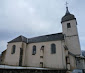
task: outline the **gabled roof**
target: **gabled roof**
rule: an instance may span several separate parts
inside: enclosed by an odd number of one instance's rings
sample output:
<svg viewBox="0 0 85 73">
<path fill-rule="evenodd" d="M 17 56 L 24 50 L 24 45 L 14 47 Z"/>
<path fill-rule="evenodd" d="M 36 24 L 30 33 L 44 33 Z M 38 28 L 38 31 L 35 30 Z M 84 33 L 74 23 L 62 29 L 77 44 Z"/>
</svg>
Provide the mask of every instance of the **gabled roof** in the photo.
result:
<svg viewBox="0 0 85 73">
<path fill-rule="evenodd" d="M 21 35 L 20 36 L 8 42 L 8 43 L 17 42 L 23 42 L 27 43 L 27 38 Z"/>
<path fill-rule="evenodd" d="M 26 37 L 22 36 L 20 36 L 16 38 L 11 41 L 7 42 L 9 43 L 16 42 L 20 42 L 31 43 L 44 42 L 51 41 L 64 40 L 64 35 L 61 33 L 55 33 L 57 34 L 53 34 L 41 36 L 30 38 L 27 39 Z"/>
<path fill-rule="evenodd" d="M 55 33 L 57 34 L 53 34 L 41 36 L 28 39 L 28 43 L 32 43 L 41 42 L 54 41 L 60 40 L 64 40 L 64 35 L 61 33 Z"/>
</svg>

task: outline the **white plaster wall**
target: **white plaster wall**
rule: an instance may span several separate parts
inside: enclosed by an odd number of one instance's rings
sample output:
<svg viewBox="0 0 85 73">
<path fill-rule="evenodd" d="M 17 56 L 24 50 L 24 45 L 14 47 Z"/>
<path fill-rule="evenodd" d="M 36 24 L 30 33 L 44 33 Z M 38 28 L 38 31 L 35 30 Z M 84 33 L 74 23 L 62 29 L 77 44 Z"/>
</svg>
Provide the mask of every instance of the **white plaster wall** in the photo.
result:
<svg viewBox="0 0 85 73">
<path fill-rule="evenodd" d="M 65 45 L 65 41 L 62 41 L 62 45 L 61 48 L 62 46 L 62 51 L 63 63 L 63 67 L 66 68 L 66 56 L 68 55 L 67 50 L 66 51 L 64 47 Z"/>
<path fill-rule="evenodd" d="M 64 68 L 65 69 L 66 68 L 65 63 L 65 58 L 64 49 L 62 47 L 62 42 L 60 41 L 51 41 L 49 42 L 44 42 L 34 43 L 28 44 L 26 52 L 26 64 L 27 66 L 40 67 L 40 50 L 41 46 L 44 46 L 44 58 L 43 59 L 44 63 L 44 67 L 54 68 L 58 68 L 63 69 Z M 56 44 L 56 54 L 51 54 L 51 45 L 52 43 Z M 36 55 L 32 55 L 32 49 L 33 45 L 37 45 L 36 46 L 37 51 L 36 49 Z"/>
<path fill-rule="evenodd" d="M 67 46 L 70 52 L 76 55 L 80 55 L 81 51 L 80 46 L 80 44 L 78 40 L 78 36 L 74 36 L 70 37 L 66 37 L 66 40 L 65 38 Z"/>
<path fill-rule="evenodd" d="M 26 53 L 27 44 L 23 42 L 22 42 L 23 54 L 22 62 L 22 66 L 26 66 L 25 65 Z"/>
<path fill-rule="evenodd" d="M 62 24 L 63 34 L 65 34 L 67 36 L 78 35 L 77 27 L 76 20 L 71 20 L 69 21 L 63 22 Z M 67 23 L 70 23 L 71 24 L 71 28 L 67 28 Z"/>
<path fill-rule="evenodd" d="M 62 23 L 63 35 L 64 33 L 66 37 L 65 38 L 66 44 L 70 52 L 76 55 L 80 55 L 81 53 L 80 44 L 78 34 L 76 22 L 76 20 L 72 20 L 68 21 Z M 71 24 L 71 28 L 67 28 L 67 23 L 70 23 Z"/>
<path fill-rule="evenodd" d="M 76 60 L 74 56 L 70 55 L 69 54 L 70 62 L 70 67 L 71 69 L 69 70 L 73 70 L 76 69 Z"/>
<path fill-rule="evenodd" d="M 17 42 L 13 43 L 8 43 L 6 54 L 5 59 L 5 64 L 10 65 L 19 65 L 19 59 L 20 53 L 20 49 L 22 46 L 22 42 Z M 14 54 L 11 54 L 12 46 L 15 45 L 16 45 L 16 49 Z"/>
</svg>

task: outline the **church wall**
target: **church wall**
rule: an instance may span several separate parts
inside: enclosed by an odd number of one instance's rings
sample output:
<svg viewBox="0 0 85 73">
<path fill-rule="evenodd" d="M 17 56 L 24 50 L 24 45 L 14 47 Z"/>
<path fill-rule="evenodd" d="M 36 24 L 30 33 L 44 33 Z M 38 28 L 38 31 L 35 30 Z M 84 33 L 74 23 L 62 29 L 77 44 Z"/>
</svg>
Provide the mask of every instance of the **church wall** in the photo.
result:
<svg viewBox="0 0 85 73">
<path fill-rule="evenodd" d="M 79 40 L 77 29 L 77 25 L 76 20 L 71 20 L 69 21 L 63 22 L 62 24 L 63 34 L 65 34 L 66 38 L 65 37 L 67 47 L 70 49 L 68 50 L 74 54 L 79 55 L 81 54 L 81 52 Z M 71 28 L 67 28 L 67 23 L 70 23 L 71 24 Z"/>
<path fill-rule="evenodd" d="M 23 57 L 22 62 L 22 66 L 26 66 L 25 65 L 26 53 L 27 44 L 23 42 L 22 44 L 23 50 Z"/>
<path fill-rule="evenodd" d="M 26 56 L 26 66 L 39 67 L 40 59 L 40 48 L 37 48 L 41 46 L 39 45 L 37 46 L 36 44 L 38 43 L 32 43 L 27 45 Z M 35 44 L 37 49 L 36 52 L 36 54 L 34 55 L 32 55 L 32 49 Z"/>
<path fill-rule="evenodd" d="M 76 69 L 76 60 L 74 56 L 70 55 L 69 54 L 70 62 L 70 70 L 72 70 Z"/>
<path fill-rule="evenodd" d="M 6 50 L 2 52 L 1 57 L 1 64 L 5 64 L 5 62 Z"/>
<path fill-rule="evenodd" d="M 72 20 L 64 22 L 62 24 L 63 33 L 67 36 L 78 35 L 77 26 L 76 20 Z M 67 23 L 70 23 L 71 24 L 71 28 L 67 28 Z"/>
<path fill-rule="evenodd" d="M 8 43 L 6 54 L 5 59 L 5 64 L 10 65 L 19 65 L 19 59 L 20 53 L 20 49 L 22 46 L 22 42 L 17 42 L 13 43 Z M 16 49 L 14 54 L 11 54 L 13 44 L 14 45 L 16 45 Z"/>
<path fill-rule="evenodd" d="M 74 36 L 70 37 L 66 37 L 66 43 L 68 47 L 70 52 L 77 55 L 80 55 L 81 51 L 80 53 L 80 47 L 78 39 L 78 36 Z"/>
<path fill-rule="evenodd" d="M 68 55 L 67 50 L 66 51 L 64 47 L 65 45 L 65 41 L 62 41 L 61 45 L 62 43 L 62 51 L 63 63 L 63 67 L 66 68 L 66 56 Z"/>
<path fill-rule="evenodd" d="M 28 44 L 26 52 L 26 64 L 27 66 L 40 67 L 40 60 L 41 62 L 40 57 L 40 52 L 41 46 L 44 46 L 44 50 L 43 59 L 43 67 L 56 68 L 64 69 L 63 68 L 65 69 L 66 68 L 65 63 L 65 58 L 64 49 L 62 47 L 62 42 L 60 41 L 51 41 L 49 42 L 44 42 L 34 43 Z M 56 53 L 55 54 L 51 54 L 51 45 L 52 43 L 56 44 Z M 32 48 L 35 44 L 36 46 L 36 48 L 37 50 L 35 55 L 32 55 Z"/>
</svg>

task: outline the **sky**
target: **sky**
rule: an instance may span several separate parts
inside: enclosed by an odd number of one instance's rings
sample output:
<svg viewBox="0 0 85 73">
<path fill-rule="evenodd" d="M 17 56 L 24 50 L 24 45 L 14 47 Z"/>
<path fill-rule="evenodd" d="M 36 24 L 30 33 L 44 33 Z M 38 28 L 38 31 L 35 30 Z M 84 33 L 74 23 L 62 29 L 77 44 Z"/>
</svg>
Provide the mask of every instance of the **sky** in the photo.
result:
<svg viewBox="0 0 85 73">
<path fill-rule="evenodd" d="M 4 0 L 0 0 L 0 53 L 6 49 L 7 49 L 7 45 L 9 41 L 19 36 L 20 35 L 22 35 L 28 38 L 44 35 L 56 33 L 62 32 L 61 18 L 65 15 L 66 10 L 66 6 L 65 5 L 66 1 L 69 3 L 68 6 L 70 13 L 75 15 L 75 16 L 77 20 L 78 26 L 77 24 L 78 29 L 78 33 L 80 41 L 81 49 L 84 50 L 85 50 L 85 33 L 84 29 L 85 25 L 84 26 L 85 20 L 85 0 Z"/>
</svg>

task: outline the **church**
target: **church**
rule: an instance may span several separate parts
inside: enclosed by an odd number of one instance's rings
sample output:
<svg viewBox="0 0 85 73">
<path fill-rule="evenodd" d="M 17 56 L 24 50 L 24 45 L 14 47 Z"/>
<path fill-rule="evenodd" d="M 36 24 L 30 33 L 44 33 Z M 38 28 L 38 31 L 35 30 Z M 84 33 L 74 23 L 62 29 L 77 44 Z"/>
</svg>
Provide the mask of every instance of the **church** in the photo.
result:
<svg viewBox="0 0 85 73">
<path fill-rule="evenodd" d="M 42 68 L 46 68 L 59 69 L 63 70 L 63 69 L 71 71 L 74 69 L 76 69 L 76 56 L 80 56 L 81 52 L 79 38 L 77 28 L 77 21 L 74 15 L 69 12 L 68 7 L 66 7 L 66 12 L 64 16 L 63 16 L 61 20 L 62 30 L 63 30 L 62 33 L 58 33 L 45 35 L 31 38 L 27 38 L 21 35 L 22 36 L 19 36 L 12 40 L 8 42 L 6 53 L 4 60 L 4 64 L 6 65 L 19 66 L 36 67 Z"/>
</svg>

